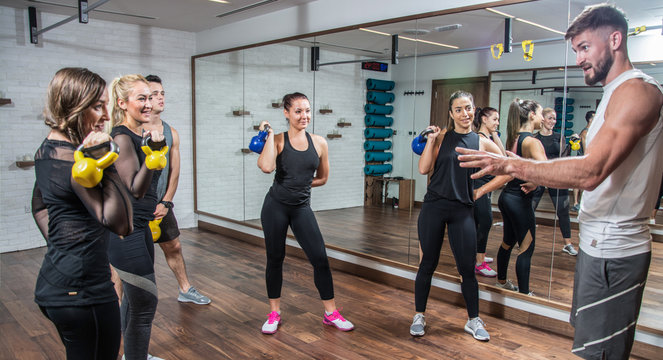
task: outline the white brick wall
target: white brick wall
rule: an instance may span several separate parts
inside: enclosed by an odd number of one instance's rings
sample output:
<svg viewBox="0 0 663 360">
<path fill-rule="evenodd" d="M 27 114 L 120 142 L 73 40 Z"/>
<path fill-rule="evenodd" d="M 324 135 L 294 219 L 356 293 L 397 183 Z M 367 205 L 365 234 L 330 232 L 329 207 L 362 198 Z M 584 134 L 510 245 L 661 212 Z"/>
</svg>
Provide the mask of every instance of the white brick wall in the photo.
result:
<svg viewBox="0 0 663 360">
<path fill-rule="evenodd" d="M 27 10 L 0 6 L 0 96 L 12 99 L 12 104 L 0 106 L 0 123 L 3 130 L 0 134 L 0 241 L 0 253 L 37 247 L 45 244 L 29 212 L 32 188 L 34 183 L 34 168 L 20 169 L 15 166 L 16 157 L 25 154 L 33 154 L 48 132 L 41 115 L 48 83 L 59 68 L 70 66 L 86 67 L 98 73 L 109 83 L 117 76 L 130 73 L 155 73 L 163 79 L 166 93 L 166 110 L 163 117 L 180 132 L 182 165 L 179 187 L 175 198 L 178 220 L 181 227 L 195 226 L 193 211 L 190 60 L 195 48 L 195 34 L 186 32 L 110 22 L 93 19 L 87 25 L 74 21 L 47 32 L 39 38 L 39 45 L 30 44 L 27 32 Z M 65 17 L 42 12 L 38 17 L 40 28 L 53 24 Z"/>
</svg>

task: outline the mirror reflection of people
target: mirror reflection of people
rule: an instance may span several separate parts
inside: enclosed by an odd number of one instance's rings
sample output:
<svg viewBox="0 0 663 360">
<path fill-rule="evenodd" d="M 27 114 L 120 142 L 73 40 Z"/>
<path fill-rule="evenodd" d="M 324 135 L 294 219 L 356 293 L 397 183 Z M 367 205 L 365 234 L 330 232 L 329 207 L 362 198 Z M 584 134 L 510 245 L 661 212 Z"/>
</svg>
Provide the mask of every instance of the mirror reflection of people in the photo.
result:
<svg viewBox="0 0 663 360">
<path fill-rule="evenodd" d="M 534 192 L 532 206 L 535 211 L 544 193 L 547 191 L 556 210 L 559 227 L 562 233 L 564 244 L 562 251 L 573 256 L 577 256 L 577 251 L 571 241 L 571 229 L 569 211 L 569 196 L 568 189 L 561 189 L 547 188 L 543 186 L 539 186 Z M 552 131 L 557 121 L 556 116 L 556 112 L 551 108 L 545 108 L 542 113 L 543 115 L 543 121 L 540 131 L 534 137 L 540 141 L 544 148 L 547 159 L 552 159 L 560 157 L 569 156 L 571 149 L 570 145 L 566 144 L 563 153 L 561 149 L 562 138 L 561 133 Z"/>
<path fill-rule="evenodd" d="M 160 117 L 165 108 L 165 94 L 160 77 L 149 74 L 146 78 L 149 84 L 151 95 L 150 99 L 152 106 L 150 122 L 144 125 L 145 130 L 154 130 L 162 134 L 169 148 L 167 156 L 167 164 L 161 171 L 157 188 L 157 197 L 159 201 L 153 214 L 156 219 L 163 219 L 159 225 L 161 229 L 161 236 L 155 242 L 162 248 L 167 263 L 174 274 L 179 286 L 178 302 L 190 302 L 201 305 L 209 304 L 211 300 L 206 296 L 201 294 L 197 289 L 190 284 L 186 269 L 180 240 L 177 220 L 173 211 L 174 204 L 173 200 L 179 182 L 180 162 L 180 153 L 179 148 L 180 140 L 178 132 Z"/>
<path fill-rule="evenodd" d="M 311 116 L 311 107 L 308 99 L 303 93 L 294 93 L 283 96 L 284 114 L 289 126 L 286 132 L 275 134 L 270 126 L 264 147 L 258 159 L 258 167 L 265 173 L 276 171 L 273 183 L 265 197 L 261 214 L 261 222 L 264 233 L 267 259 L 266 270 L 266 284 L 271 312 L 262 327 L 262 332 L 266 334 L 275 334 L 281 321 L 280 302 L 282 284 L 283 262 L 285 257 L 287 229 L 290 225 L 296 239 L 313 267 L 314 282 L 324 307 L 323 323 L 345 331 L 354 330 L 354 325 L 340 314 L 335 304 L 333 282 L 323 238 L 310 205 L 311 188 L 324 185 L 327 181 L 329 174 L 328 146 L 324 137 L 306 132 Z M 264 121 L 259 125 L 263 131 L 268 122 Z"/>
<path fill-rule="evenodd" d="M 111 86 L 111 99 L 113 127 L 111 135 L 120 148 L 120 154 L 115 165 L 122 181 L 132 196 L 134 231 L 121 239 L 117 234 L 111 234 L 111 244 L 108 250 L 111 263 L 121 280 L 122 286 L 121 312 L 123 332 L 124 360 L 143 360 L 148 358 L 148 351 L 152 325 L 158 301 L 158 297 L 154 271 L 154 244 L 148 224 L 154 217 L 153 212 L 157 205 L 157 187 L 160 170 L 149 170 L 145 163 L 146 156 L 141 147 L 143 137 L 149 134 L 154 142 L 161 142 L 164 136 L 157 131 L 144 132 L 143 125 L 149 122 L 152 110 L 149 85 L 146 79 L 140 75 L 125 75 L 114 80 Z M 150 355 L 150 359 L 160 359 Z"/>
<path fill-rule="evenodd" d="M 36 180 L 32 203 L 32 212 L 39 228 L 47 243 L 47 250 L 36 282 L 35 300 L 43 314 L 55 325 L 66 352 L 67 359 L 117 359 L 121 339 L 120 310 L 111 278 L 107 251 L 110 230 L 123 236 L 133 231 L 132 208 L 128 193 L 122 184 L 114 165 L 105 169 L 100 183 L 88 189 L 74 181 L 71 174 L 74 163 L 74 152 L 81 142 L 86 149 L 100 148 L 90 154 L 94 158 L 103 155 L 110 147 L 102 145 L 112 139 L 104 130 L 104 123 L 108 121 L 106 82 L 97 74 L 82 68 L 64 68 L 59 70 L 49 84 L 44 115 L 46 124 L 52 129 L 37 151 L 35 157 Z"/>
<path fill-rule="evenodd" d="M 498 177 L 477 190 L 473 190 L 473 182 L 470 176 L 474 170 L 460 168 L 455 147 L 461 146 L 501 153 L 496 144 L 472 131 L 475 110 L 472 94 L 462 91 L 455 91 L 449 99 L 450 119 L 446 129 L 442 130 L 436 126 L 428 126 L 434 132 L 429 134 L 418 164 L 419 172 L 423 174 L 432 173 L 417 224 L 421 255 L 419 266 L 415 281 L 415 313 L 410 330 L 411 336 L 424 336 L 426 323 L 424 315 L 431 286 L 432 276 L 438 264 L 445 230 L 448 226 L 449 243 L 461 278 L 461 290 L 466 306 L 468 317 L 464 329 L 477 340 L 488 341 L 490 337 L 479 314 L 478 284 L 475 273 L 475 263 L 477 248 L 477 242 L 473 211 L 474 201 L 505 183 Z"/>
<path fill-rule="evenodd" d="M 577 156 L 581 156 L 584 155 L 584 150 L 586 147 L 586 138 L 587 132 L 595 115 L 596 112 L 592 110 L 586 112 L 585 117 L 586 121 L 586 125 L 581 131 L 579 135 L 580 137 L 580 148 L 577 152 Z M 578 213 L 579 207 L 580 198 L 583 190 L 577 189 L 573 189 L 574 201 L 574 206 L 570 209 Z"/>
<path fill-rule="evenodd" d="M 474 207 L 474 218 L 476 226 L 477 246 L 477 254 L 475 262 L 475 273 L 488 277 L 495 277 L 498 273 L 487 264 L 494 262 L 492 257 L 486 257 L 486 250 L 489 232 L 492 226 L 493 218 L 492 211 L 491 196 L 490 192 L 475 200 Z M 504 148 L 498 134 L 499 120 L 499 113 L 496 108 L 488 107 L 480 108 L 476 107 L 473 125 L 474 130 L 482 137 L 489 140 L 497 145 L 501 153 L 505 154 Z M 492 175 L 487 175 L 474 181 L 474 189 L 478 189 L 494 178 Z"/>
<path fill-rule="evenodd" d="M 587 85 L 602 83 L 604 92 L 586 136 L 585 155 L 541 162 L 459 149 L 462 166 L 483 168 L 475 176 L 479 177 L 487 173 L 511 175 L 556 188 L 569 187 L 584 189 L 584 193 L 580 203 L 579 224 L 580 249 L 577 260 L 570 322 L 575 329 L 572 353 L 587 359 L 628 359 L 633 344 L 636 325 L 651 259 L 652 240 L 649 227 L 649 221 L 663 174 L 663 115 L 663 88 L 652 77 L 634 68 L 628 57 L 627 42 L 628 24 L 622 11 L 611 5 L 602 4 L 587 7 L 571 24 L 566 34 L 576 54 L 576 63 L 583 71 Z"/>
<path fill-rule="evenodd" d="M 533 193 L 537 185 L 518 178 L 512 178 L 499 195 L 498 206 L 503 219 L 503 240 L 497 254 L 497 279 L 496 286 L 509 290 L 517 291 L 532 296 L 529 285 L 531 261 L 535 247 L 536 233 L 536 220 L 534 210 L 532 206 Z M 510 104 L 507 122 L 507 132 L 506 147 L 517 156 L 540 161 L 546 159 L 545 151 L 540 141 L 531 135 L 534 129 L 540 129 L 543 119 L 542 108 L 536 101 L 516 99 Z M 518 286 L 514 285 L 507 277 L 508 266 L 513 248 L 518 243 L 518 253 L 516 261 L 516 274 Z"/>
</svg>

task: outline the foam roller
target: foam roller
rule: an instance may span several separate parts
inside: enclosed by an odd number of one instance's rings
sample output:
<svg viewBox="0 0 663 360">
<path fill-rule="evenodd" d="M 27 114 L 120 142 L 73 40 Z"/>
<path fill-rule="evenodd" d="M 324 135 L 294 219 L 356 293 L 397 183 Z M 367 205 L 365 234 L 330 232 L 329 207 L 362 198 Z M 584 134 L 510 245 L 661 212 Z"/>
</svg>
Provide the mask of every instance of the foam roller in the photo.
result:
<svg viewBox="0 0 663 360">
<path fill-rule="evenodd" d="M 376 165 L 367 165 L 364 167 L 364 171 L 365 175 L 381 175 L 392 171 L 392 165 L 390 164 L 378 164 Z"/>
<path fill-rule="evenodd" d="M 367 101 L 382 105 L 393 102 L 395 99 L 395 94 L 391 93 L 379 92 L 368 91 L 366 95 L 366 99 Z"/>
<path fill-rule="evenodd" d="M 563 110 L 563 105 L 559 104 L 560 105 L 555 105 L 555 110 L 557 113 L 561 113 Z M 570 105 L 567 105 L 566 108 L 566 113 L 570 113 L 574 111 L 574 107 Z"/>
<path fill-rule="evenodd" d="M 365 155 L 365 160 L 366 162 L 387 161 L 391 161 L 393 157 L 393 154 L 388 152 L 366 152 Z"/>
<path fill-rule="evenodd" d="M 381 150 L 387 150 L 391 149 L 392 145 L 391 141 L 365 141 L 364 144 L 364 151 Z"/>
<path fill-rule="evenodd" d="M 556 97 L 555 100 L 555 105 L 562 105 L 563 103 L 563 97 Z M 566 100 L 566 104 L 569 105 L 573 105 L 575 100 L 574 98 L 567 98 Z"/>
<path fill-rule="evenodd" d="M 566 116 L 566 120 L 573 120 L 574 116 L 573 114 L 567 113 Z M 560 122 L 562 118 L 562 114 L 561 112 L 557 112 L 556 114 L 557 116 L 555 117 L 559 120 L 557 121 Z"/>
<path fill-rule="evenodd" d="M 370 79 L 370 78 L 366 80 L 366 86 L 368 90 L 375 90 L 388 91 L 394 89 L 395 85 L 394 81 L 381 80 L 375 79 Z"/>
<path fill-rule="evenodd" d="M 369 114 L 376 114 L 387 115 L 392 113 L 393 111 L 393 106 L 389 105 L 365 104 L 364 108 L 366 113 Z"/>
<path fill-rule="evenodd" d="M 368 126 L 391 126 L 393 123 L 393 119 L 394 118 L 381 115 L 380 115 L 369 114 L 365 115 L 365 125 Z"/>
<path fill-rule="evenodd" d="M 382 139 L 390 137 L 393 135 L 393 129 L 372 128 L 368 128 L 364 130 L 364 135 L 366 139 Z"/>
</svg>

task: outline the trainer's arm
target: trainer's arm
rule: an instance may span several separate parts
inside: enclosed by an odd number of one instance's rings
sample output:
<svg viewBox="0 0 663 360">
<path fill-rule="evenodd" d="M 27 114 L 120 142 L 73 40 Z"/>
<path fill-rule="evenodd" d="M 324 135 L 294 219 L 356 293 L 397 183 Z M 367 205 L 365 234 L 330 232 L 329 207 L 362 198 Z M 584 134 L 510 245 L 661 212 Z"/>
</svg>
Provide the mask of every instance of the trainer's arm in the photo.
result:
<svg viewBox="0 0 663 360">
<path fill-rule="evenodd" d="M 593 190 L 624 161 L 641 138 L 652 130 L 657 123 L 663 102 L 663 96 L 657 88 L 640 80 L 633 79 L 627 81 L 616 89 L 606 110 L 604 123 L 585 151 L 585 155 L 580 157 L 562 158 L 546 161 L 535 161 L 518 158 L 506 157 L 459 148 L 458 152 L 465 155 L 459 156 L 462 167 L 479 167 L 483 169 L 474 174 L 472 178 L 478 178 L 488 173 L 499 175 L 506 174 L 552 188 L 577 188 L 585 190 Z"/>
<path fill-rule="evenodd" d="M 172 145 L 169 151 L 169 169 L 167 187 L 166 192 L 161 200 L 172 202 L 178 186 L 180 171 L 180 153 L 179 149 L 180 145 L 179 133 L 171 126 L 172 139 Z M 154 213 L 156 219 L 163 218 L 168 213 L 169 209 L 163 204 L 159 202 Z"/>
</svg>

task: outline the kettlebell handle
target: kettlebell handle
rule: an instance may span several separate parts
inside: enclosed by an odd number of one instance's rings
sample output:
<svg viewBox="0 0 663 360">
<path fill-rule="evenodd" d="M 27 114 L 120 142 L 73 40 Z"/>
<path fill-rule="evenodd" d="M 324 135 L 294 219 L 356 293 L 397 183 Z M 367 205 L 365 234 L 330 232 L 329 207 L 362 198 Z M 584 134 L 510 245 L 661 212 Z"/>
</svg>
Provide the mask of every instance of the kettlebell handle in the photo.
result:
<svg viewBox="0 0 663 360">
<path fill-rule="evenodd" d="M 120 149 L 118 145 L 113 141 L 109 141 L 109 151 L 99 159 L 96 159 L 96 168 L 104 169 L 111 165 L 115 161 L 119 155 Z M 84 144 L 80 144 L 74 153 L 74 161 L 79 161 L 86 157 L 84 153 L 85 148 Z"/>
</svg>

